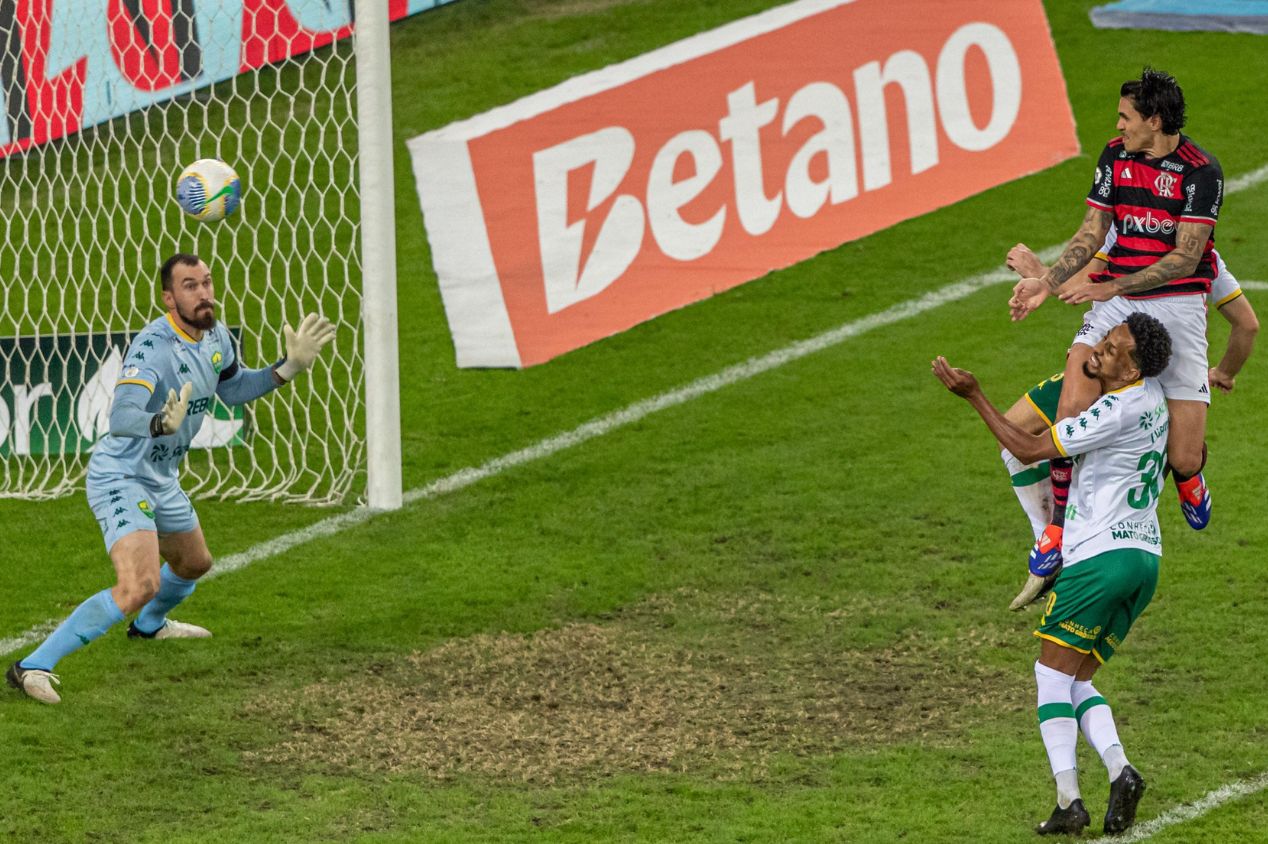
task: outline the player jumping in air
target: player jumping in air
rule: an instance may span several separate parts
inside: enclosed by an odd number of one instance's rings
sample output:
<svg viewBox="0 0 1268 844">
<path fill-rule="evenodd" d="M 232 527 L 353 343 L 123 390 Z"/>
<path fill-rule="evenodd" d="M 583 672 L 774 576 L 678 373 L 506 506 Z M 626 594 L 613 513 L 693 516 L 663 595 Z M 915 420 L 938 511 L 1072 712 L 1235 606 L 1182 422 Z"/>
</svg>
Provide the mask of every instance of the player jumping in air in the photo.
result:
<svg viewBox="0 0 1268 844">
<path fill-rule="evenodd" d="M 127 631 L 130 639 L 209 638 L 207 629 L 167 618 L 168 612 L 193 592 L 198 579 L 211 569 L 212 559 L 192 504 L 178 483 L 178 469 L 215 397 L 233 406 L 264 396 L 308 369 L 335 334 L 334 324 L 316 314 L 305 317 L 297 330 L 285 326 L 286 356 L 274 366 L 253 370 L 242 367 L 229 332 L 217 322 L 212 275 L 206 264 L 193 254 L 176 254 L 161 266 L 162 298 L 168 312 L 137 333 L 126 354 L 110 412 L 110 431 L 95 446 L 88 468 L 87 498 L 100 526 L 117 576 L 115 587 L 102 590 L 79 605 L 37 649 L 8 668 L 7 682 L 41 703 L 59 703 L 54 667 L 62 658 L 103 635 L 111 627 L 139 610 Z"/>
<path fill-rule="evenodd" d="M 1215 310 L 1231 324 L 1224 354 L 1215 366 L 1210 367 L 1208 374 L 1211 387 L 1228 394 L 1234 389 L 1237 376 L 1252 352 L 1259 325 L 1255 312 L 1236 279 L 1216 251 L 1217 273 L 1207 297 L 1208 311 Z M 1009 473 L 1013 489 L 1030 522 L 1037 541 L 1051 520 L 1051 498 L 1050 471 L 1048 463 L 1023 464 L 1004 449 L 1001 456 Z M 1005 414 L 1008 419 L 1031 433 L 1039 433 L 1048 429 L 1059 417 L 1059 400 L 1062 389 L 1063 375 L 1059 373 L 1030 388 Z M 1023 277 L 1039 277 L 1047 270 L 1033 252 L 1022 243 L 1009 250 L 1007 264 Z M 1019 610 L 1036 598 L 1053 575 L 1041 577 L 1031 573 L 1025 586 L 1010 606 L 1014 610 Z M 1108 264 L 1108 256 L 1116 239 L 1115 229 L 1111 229 L 1102 248 L 1076 278 L 1103 272 Z"/>
<path fill-rule="evenodd" d="M 1174 359 L 1160 378 L 1173 424 L 1167 456 L 1187 522 L 1196 529 L 1203 529 L 1210 521 L 1212 499 L 1204 481 L 1206 412 L 1209 401 L 1205 300 L 1217 271 L 1213 235 L 1222 200 L 1224 177 L 1217 161 L 1180 132 L 1186 116 L 1182 89 L 1170 75 L 1146 68 L 1141 78 L 1121 85 L 1117 136 L 1102 151 L 1087 202 L 1089 208 L 1083 222 L 1057 262 L 1038 278 L 1025 278 L 1016 285 L 1009 304 L 1014 321 L 1022 319 L 1055 293 L 1067 304 L 1096 303 L 1086 315 L 1066 362 L 1058 417 L 1072 416 L 1091 405 L 1100 390 L 1096 381 L 1082 373 L 1095 345 L 1131 311 L 1152 314 L 1166 326 L 1174 341 Z M 1042 577 L 1060 565 L 1071 470 L 1070 460 L 1060 457 L 1051 463 L 1053 518 L 1030 553 L 1031 572 Z M 1074 278 L 1100 247 L 1112 226 L 1118 238 L 1109 252 L 1107 269 L 1086 279 Z"/>
<path fill-rule="evenodd" d="M 1043 434 L 1030 434 L 1011 422 L 988 401 L 971 372 L 952 368 L 942 356 L 933 361 L 933 372 L 951 392 L 968 400 L 1002 446 L 1025 462 L 1062 457 L 1076 459 L 1065 529 L 1065 561 L 1047 598 L 1035 636 L 1041 639 L 1041 654 L 1035 665 L 1039 727 L 1057 786 L 1057 807 L 1035 830 L 1041 834 L 1079 834 L 1090 822 L 1077 782 L 1076 749 L 1079 728 L 1105 763 L 1111 787 L 1103 830 L 1110 835 L 1131 827 L 1146 782 L 1127 760 L 1108 704 L 1091 683 L 1094 672 L 1111 658 L 1155 593 L 1162 542 L 1156 513 L 1168 436 L 1168 404 L 1158 378 L 1171 354 L 1170 337 L 1158 319 L 1133 312 L 1092 348 L 1083 373 L 1097 383 L 1101 395 L 1083 413 L 1063 419 Z"/>
</svg>

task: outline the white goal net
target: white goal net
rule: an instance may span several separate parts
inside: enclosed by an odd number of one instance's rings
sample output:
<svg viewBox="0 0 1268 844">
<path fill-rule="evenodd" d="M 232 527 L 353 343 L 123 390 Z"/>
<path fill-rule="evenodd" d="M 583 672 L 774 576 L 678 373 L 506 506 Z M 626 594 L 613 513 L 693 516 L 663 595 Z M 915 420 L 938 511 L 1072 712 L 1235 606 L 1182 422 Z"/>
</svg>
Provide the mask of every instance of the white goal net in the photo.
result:
<svg viewBox="0 0 1268 844">
<path fill-rule="evenodd" d="M 108 428 L 108 406 L 129 336 L 163 313 L 157 268 L 173 252 L 196 252 L 213 269 L 221 322 L 237 336 L 243 365 L 266 366 L 282 356 L 281 325 L 317 310 L 339 323 L 338 338 L 310 373 L 244 409 L 217 406 L 203 427 L 181 475 L 188 492 L 199 496 L 337 503 L 365 488 L 365 444 L 355 69 L 351 2 L 295 0 L 129 0 L 89 5 L 102 13 L 77 13 L 85 4 L 55 0 L 47 3 L 0 3 L 0 89 L 7 110 L 0 124 L 0 305 L 0 497 L 59 497 L 82 487 L 89 449 Z M 204 224 L 185 217 L 172 199 L 175 177 L 185 165 L 199 158 L 220 158 L 238 170 L 244 186 L 239 213 L 224 222 Z"/>
</svg>

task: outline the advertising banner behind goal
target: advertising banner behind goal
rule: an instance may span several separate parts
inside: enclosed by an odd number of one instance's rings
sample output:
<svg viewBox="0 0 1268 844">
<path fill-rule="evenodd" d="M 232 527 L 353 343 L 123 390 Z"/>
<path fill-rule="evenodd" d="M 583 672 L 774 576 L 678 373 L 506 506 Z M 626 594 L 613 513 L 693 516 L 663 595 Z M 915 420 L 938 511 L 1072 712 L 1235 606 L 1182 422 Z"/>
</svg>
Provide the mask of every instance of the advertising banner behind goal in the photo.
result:
<svg viewBox="0 0 1268 844">
<path fill-rule="evenodd" d="M 800 0 L 577 78 L 506 106 L 416 137 L 409 147 L 433 258 L 460 366 L 516 367 L 533 365 L 849 241 L 1063 161 L 1079 153 L 1067 93 L 1041 0 Z"/>
<path fill-rule="evenodd" d="M 80 334 L 37 337 L 0 337 L 0 457 L 89 452 L 98 439 L 109 431 L 109 415 L 125 352 L 131 343 L 132 332 Z M 246 406 L 229 407 L 216 398 L 191 446 L 201 448 L 245 445 L 250 432 Z M 237 327 L 228 329 L 236 341 L 241 332 Z"/>
<path fill-rule="evenodd" d="M 150 0 L 144 3 L 95 0 L 0 0 L 0 85 L 5 93 L 6 119 L 0 119 L 0 158 L 275 62 L 294 57 L 352 35 L 352 0 Z M 387 0 L 390 19 L 397 20 L 451 0 Z"/>
<path fill-rule="evenodd" d="M 0 0 L 0 199 L 6 235 L 0 239 L 0 339 L 0 371 L 0 497 L 42 499 L 82 492 L 89 446 L 104 421 L 99 387 L 109 364 L 102 335 L 130 336 L 163 312 L 158 269 L 173 253 L 196 253 L 212 270 L 220 320 L 242 327 L 237 338 L 244 366 L 268 366 L 283 354 L 282 326 L 319 312 L 338 325 L 338 337 L 307 376 L 252 403 L 247 417 L 216 416 L 206 436 L 236 429 L 231 447 L 197 448 L 184 457 L 183 483 L 191 496 L 328 505 L 367 495 L 371 444 L 392 440 L 392 432 L 371 423 L 368 396 L 388 366 L 367 367 L 367 343 L 383 358 L 383 331 L 363 267 L 390 250 L 362 248 L 395 224 L 378 207 L 368 220 L 362 209 L 378 190 L 363 190 L 362 172 L 379 174 L 392 152 L 381 125 L 364 132 L 361 100 L 381 101 L 389 86 L 387 23 L 440 4 L 433 0 Z M 176 177 L 191 163 L 205 157 L 223 160 L 242 177 L 242 203 L 231 219 L 208 224 L 191 219 L 173 200 Z M 376 44 L 377 61 L 360 62 L 366 44 Z"/>
</svg>

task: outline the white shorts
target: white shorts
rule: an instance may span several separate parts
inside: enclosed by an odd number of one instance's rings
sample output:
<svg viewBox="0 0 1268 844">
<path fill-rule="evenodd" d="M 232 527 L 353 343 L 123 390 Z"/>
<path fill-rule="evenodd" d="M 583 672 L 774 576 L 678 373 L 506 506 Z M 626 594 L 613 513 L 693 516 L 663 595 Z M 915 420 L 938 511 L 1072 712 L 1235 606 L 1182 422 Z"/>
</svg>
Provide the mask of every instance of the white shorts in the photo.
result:
<svg viewBox="0 0 1268 844">
<path fill-rule="evenodd" d="M 1084 322 L 1073 342 L 1094 347 L 1116 326 L 1122 323 L 1132 312 L 1142 312 L 1158 319 L 1166 328 L 1171 338 L 1171 357 L 1168 365 L 1158 378 L 1167 399 L 1200 401 L 1209 405 L 1210 395 L 1208 380 L 1206 298 L 1195 294 L 1135 300 L 1117 297 L 1105 302 L 1095 302 L 1084 317 Z"/>
</svg>

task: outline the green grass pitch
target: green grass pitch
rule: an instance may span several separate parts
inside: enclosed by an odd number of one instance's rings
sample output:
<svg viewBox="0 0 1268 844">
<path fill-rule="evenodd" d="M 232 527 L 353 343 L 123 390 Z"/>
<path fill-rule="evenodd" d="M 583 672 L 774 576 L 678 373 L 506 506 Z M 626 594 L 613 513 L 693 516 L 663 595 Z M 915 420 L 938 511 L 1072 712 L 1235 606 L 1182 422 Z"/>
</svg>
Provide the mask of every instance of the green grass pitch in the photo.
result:
<svg viewBox="0 0 1268 844">
<path fill-rule="evenodd" d="M 975 371 L 998 406 L 1058 367 L 1079 315 L 1052 302 L 1021 326 L 1008 323 L 1005 285 L 997 285 L 561 452 L 205 583 L 177 616 L 214 629 L 210 642 L 135 644 L 116 631 L 62 663 L 64 705 L 43 708 L 6 689 L 0 696 L 0 838 L 12 841 L 188 842 L 1029 841 L 1054 799 L 1033 709 L 1034 617 L 1004 610 L 1022 579 L 1028 532 L 985 428 L 928 374 L 934 354 Z M 653 395 L 997 266 L 1015 241 L 1049 247 L 1075 230 L 1097 150 L 1113 132 L 1118 83 L 1150 62 L 1177 75 L 1190 102 L 1188 131 L 1236 177 L 1268 164 L 1263 92 L 1268 44 L 1259 36 L 1093 30 L 1086 0 L 1047 3 L 1084 156 L 864 239 L 528 371 L 456 371 L 403 140 L 775 4 L 759 0 L 464 0 L 393 26 L 404 483 L 413 489 Z M 1149 781 L 1140 821 L 1268 769 L 1261 662 L 1268 649 L 1263 591 L 1262 408 L 1268 399 L 1268 362 L 1253 356 L 1232 396 L 1215 395 L 1209 429 L 1215 521 L 1206 533 L 1190 533 L 1168 494 L 1161 512 L 1166 550 L 1158 596 L 1097 685 L 1114 707 L 1128 755 Z M 97 528 L 81 496 L 47 502 L 0 501 L 0 638 L 63 615 L 112 580 Z M 222 558 L 331 515 L 328 509 L 206 501 L 198 506 L 213 551 Z M 1268 280 L 1268 186 L 1229 196 L 1217 233 L 1221 250 L 1240 279 Z M 1263 791 L 1157 834 L 1151 841 L 1263 840 L 1268 801 Z M 1082 790 L 1094 819 L 1105 809 L 1104 768 L 1081 741 Z M 1212 319 L 1212 349 L 1222 349 L 1225 327 Z"/>
</svg>

